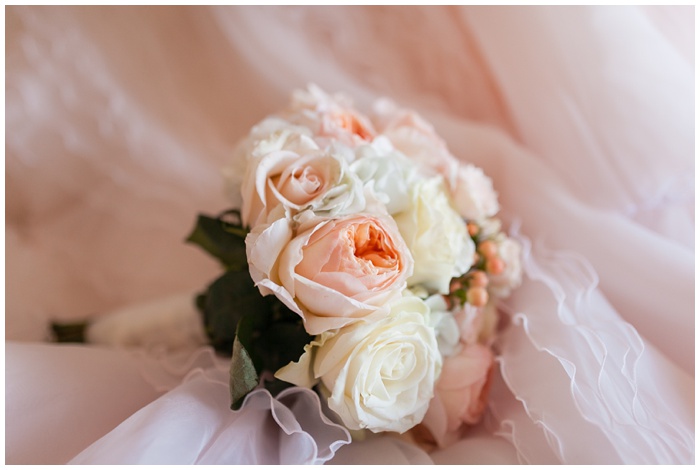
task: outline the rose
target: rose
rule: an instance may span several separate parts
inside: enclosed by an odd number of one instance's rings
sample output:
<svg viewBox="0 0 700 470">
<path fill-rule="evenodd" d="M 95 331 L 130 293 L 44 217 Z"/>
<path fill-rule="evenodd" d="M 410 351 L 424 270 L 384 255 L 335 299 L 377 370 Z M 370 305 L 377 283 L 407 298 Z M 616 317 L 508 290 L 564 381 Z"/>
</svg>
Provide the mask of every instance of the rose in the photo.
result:
<svg viewBox="0 0 700 470">
<path fill-rule="evenodd" d="M 250 139 L 240 145 L 237 151 L 239 157 L 242 151 L 247 164 L 241 187 L 242 200 L 241 213 L 242 223 L 247 226 L 254 226 L 264 221 L 266 216 L 275 207 L 267 207 L 266 198 L 269 172 L 273 176 L 281 171 L 275 165 L 280 160 L 289 162 L 300 158 L 305 155 L 318 155 L 320 151 L 319 147 L 310 136 L 283 127 L 275 130 L 263 138 L 251 142 Z M 274 123 L 264 128 L 274 129 Z M 251 130 L 251 136 L 256 133 Z"/>
<path fill-rule="evenodd" d="M 475 245 L 468 235 L 466 225 L 452 206 L 442 178 L 438 176 L 429 179 L 425 179 L 414 184 L 410 192 L 410 208 L 395 216 L 396 223 L 414 258 L 414 274 L 408 281 L 410 286 L 419 284 L 443 294 L 449 293 L 450 280 L 467 272 L 474 260 Z"/>
<path fill-rule="evenodd" d="M 401 153 L 397 152 L 386 138 L 379 136 L 371 144 L 358 147 L 355 152 L 356 157 L 350 166 L 352 170 L 357 176 L 372 192 L 385 207 L 389 214 L 395 214 L 408 208 L 409 190 L 412 183 L 418 178 L 415 165 Z"/>
<path fill-rule="evenodd" d="M 294 92 L 290 109 L 283 114 L 284 118 L 293 123 L 307 127 L 312 130 L 316 139 L 324 147 L 334 140 L 351 147 L 355 147 L 372 141 L 376 133 L 370 120 L 353 107 L 350 99 L 338 94 L 331 96 L 315 85 L 311 84 L 307 90 L 298 90 Z"/>
<path fill-rule="evenodd" d="M 429 308 L 417 297 L 408 295 L 395 301 L 390 305 L 390 315 L 375 322 L 357 322 L 339 330 L 323 333 L 305 348 L 305 352 L 297 363 L 291 363 L 274 374 L 280 379 L 302 386 L 310 387 L 320 380 L 328 396 L 328 407 L 339 415 L 346 427 L 356 430 L 365 428 L 375 432 L 390 431 L 403 433 L 422 421 L 433 393 L 434 382 L 439 377 L 442 360 L 433 331 L 429 324 Z"/>
<path fill-rule="evenodd" d="M 478 236 L 480 241 L 495 237 L 501 232 L 502 226 L 500 219 L 493 217 L 479 221 L 477 224 L 479 228 L 479 232 Z"/>
<path fill-rule="evenodd" d="M 480 221 L 493 216 L 498 212 L 499 208 L 496 191 L 494 191 L 491 179 L 485 175 L 482 169 L 470 164 L 471 165 L 460 165 L 457 175 L 457 179 L 456 184 L 453 190 L 453 195 L 456 207 L 461 216 L 470 220 Z"/>
<path fill-rule="evenodd" d="M 253 226 L 265 222 L 268 215 L 279 205 L 295 214 L 307 208 L 330 217 L 363 210 L 365 205 L 362 183 L 349 168 L 342 152 L 322 151 L 312 139 L 302 134 L 287 132 L 278 132 L 259 142 L 252 151 L 242 189 L 243 201 L 241 216 L 244 224 Z"/>
<path fill-rule="evenodd" d="M 463 305 L 455 307 L 453 311 L 454 317 L 457 324 L 461 340 L 463 343 L 470 344 L 477 342 L 480 336 L 484 322 L 484 311 L 486 310 L 486 306 L 482 307 L 476 307 L 468 303 L 464 303 Z"/>
<path fill-rule="evenodd" d="M 302 226 L 298 235 L 292 238 L 291 222 L 284 217 L 267 226 L 260 226 L 253 229 L 246 239 L 247 251 L 251 276 L 264 295 L 273 293 L 291 309 L 302 317 L 306 330 L 312 335 L 343 326 L 364 317 L 378 318 L 386 315 L 385 304 L 400 295 L 413 268 L 413 258 L 390 217 L 370 214 L 358 214 L 341 218 L 324 220 L 308 228 Z"/>
<path fill-rule="evenodd" d="M 227 196 L 234 207 L 242 207 L 243 201 L 241 191 L 249 162 L 256 153 L 272 151 L 264 148 L 264 142 L 279 142 L 279 136 L 294 133 L 301 135 L 312 136 L 311 130 L 301 126 L 295 126 L 283 119 L 275 117 L 268 117 L 253 127 L 247 136 L 236 145 L 232 157 L 222 171 L 224 177 L 225 189 Z"/>
<path fill-rule="evenodd" d="M 502 298 L 507 297 L 511 291 L 521 283 L 522 279 L 522 249 L 520 244 L 514 240 L 502 234 L 496 239 L 498 250 L 498 256 L 504 261 L 504 270 L 498 275 L 489 274 L 489 290 L 494 296 Z"/>
<path fill-rule="evenodd" d="M 452 355 L 458 351 L 460 346 L 460 325 L 453 314 L 448 310 L 449 306 L 442 295 L 433 295 L 424 300 L 431 312 L 430 319 L 430 323 L 435 330 L 436 339 L 438 343 L 439 349 L 443 357 Z"/>
<path fill-rule="evenodd" d="M 389 139 L 397 150 L 422 167 L 423 171 L 443 175 L 451 190 L 454 186 L 459 163 L 449 151 L 444 141 L 435 131 L 432 125 L 414 111 L 400 108 L 388 99 L 382 99 L 375 102 L 373 119 L 381 135 Z"/>
<path fill-rule="evenodd" d="M 489 348 L 478 343 L 470 345 L 464 345 L 458 354 L 445 358 L 441 375 L 435 386 L 435 395 L 431 402 L 422 424 L 428 429 L 439 446 L 446 447 L 459 440 L 461 427 L 465 424 L 477 424 L 485 410 L 490 380 L 490 372 L 493 362 L 493 355 Z"/>
</svg>

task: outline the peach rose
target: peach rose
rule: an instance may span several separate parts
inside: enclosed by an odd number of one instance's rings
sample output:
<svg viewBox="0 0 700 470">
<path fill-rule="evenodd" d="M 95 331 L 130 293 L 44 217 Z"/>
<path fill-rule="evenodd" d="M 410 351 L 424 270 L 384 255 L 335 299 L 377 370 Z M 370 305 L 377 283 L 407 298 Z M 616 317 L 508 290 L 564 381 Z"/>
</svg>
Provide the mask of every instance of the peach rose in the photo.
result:
<svg viewBox="0 0 700 470">
<path fill-rule="evenodd" d="M 313 132 L 317 140 L 323 145 L 335 140 L 351 147 L 355 147 L 372 141 L 376 133 L 370 120 L 353 107 L 351 100 L 340 94 L 329 95 L 316 85 L 310 84 L 306 90 L 297 90 L 293 95 L 291 109 L 282 116 L 293 123 L 307 127 Z"/>
<path fill-rule="evenodd" d="M 461 429 L 464 424 L 474 424 L 478 423 L 486 407 L 488 391 L 490 384 L 490 374 L 494 359 L 491 351 L 488 347 L 478 344 L 464 345 L 462 349 L 458 354 L 444 359 L 442 372 L 436 384 L 435 395 L 431 401 L 429 407 L 422 424 L 429 430 L 439 447 L 445 447 L 459 440 Z"/>
<path fill-rule="evenodd" d="M 388 314 L 383 307 L 391 300 L 400 296 L 413 269 L 413 259 L 393 220 L 387 216 L 361 214 L 335 219 L 327 219 L 307 229 L 301 226 L 299 235 L 292 237 L 291 223 L 283 217 L 268 226 L 255 228 L 246 239 L 251 276 L 264 295 L 273 293 L 291 309 L 301 316 L 309 334 L 316 335 L 328 330 L 338 328 L 364 317 L 379 318 Z"/>
<path fill-rule="evenodd" d="M 243 203 L 241 213 L 242 220 L 245 225 L 252 226 L 266 222 L 267 217 L 279 204 L 294 214 L 308 208 L 316 212 L 322 212 L 329 216 L 358 212 L 364 209 L 363 183 L 349 169 L 344 156 L 322 151 L 310 137 L 288 132 L 278 132 L 257 144 L 253 150 L 242 187 Z"/>
<path fill-rule="evenodd" d="M 261 143 L 270 141 L 275 142 L 280 135 L 287 135 L 296 134 L 311 137 L 312 133 L 308 128 L 293 125 L 287 121 L 277 117 L 268 117 L 253 127 L 247 136 L 238 142 L 228 163 L 222 169 L 222 174 L 224 178 L 224 189 L 227 197 L 231 203 L 232 207 L 243 207 L 242 189 L 250 160 L 258 156 L 260 151 L 272 151 L 261 147 Z"/>
<path fill-rule="evenodd" d="M 459 165 L 458 161 L 449 151 L 444 140 L 436 133 L 432 125 L 415 112 L 407 109 L 400 108 L 388 99 L 382 99 L 375 102 L 373 119 L 377 126 L 379 133 L 389 139 L 397 150 L 401 152 L 424 169 L 442 175 L 447 182 L 450 190 L 454 189 Z"/>
</svg>

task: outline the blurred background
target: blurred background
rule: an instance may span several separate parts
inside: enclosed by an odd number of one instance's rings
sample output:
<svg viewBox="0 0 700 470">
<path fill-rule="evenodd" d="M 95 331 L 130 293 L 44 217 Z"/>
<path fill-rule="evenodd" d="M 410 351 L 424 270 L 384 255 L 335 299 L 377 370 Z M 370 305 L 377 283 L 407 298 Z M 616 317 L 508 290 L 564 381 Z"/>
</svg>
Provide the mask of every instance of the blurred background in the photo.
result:
<svg viewBox="0 0 700 470">
<path fill-rule="evenodd" d="M 413 7 L 6 7 L 6 189 L 6 340 L 44 340 L 49 319 L 71 320 L 179 292 L 197 291 L 218 273 L 217 265 L 194 247 L 183 243 L 199 211 L 214 214 L 227 207 L 220 174 L 237 140 L 266 115 L 285 106 L 290 92 L 313 81 L 330 92 L 344 91 L 363 111 L 382 94 L 429 117 L 444 116 L 503 134 L 553 171 L 574 196 L 594 209 L 615 213 L 662 237 L 692 257 L 694 250 L 694 7 L 585 8 Z M 478 161 L 499 186 L 504 171 L 498 159 Z M 434 121 L 453 149 L 460 146 L 459 136 L 438 119 Z M 507 217 L 510 197 L 504 189 L 501 201 Z"/>
</svg>

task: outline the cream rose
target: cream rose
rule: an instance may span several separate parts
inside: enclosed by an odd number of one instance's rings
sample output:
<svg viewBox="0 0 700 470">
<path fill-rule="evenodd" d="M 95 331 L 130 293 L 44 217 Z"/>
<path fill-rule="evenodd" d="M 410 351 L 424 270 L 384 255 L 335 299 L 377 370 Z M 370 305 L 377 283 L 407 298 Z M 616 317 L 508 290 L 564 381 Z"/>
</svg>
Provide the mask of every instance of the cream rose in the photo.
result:
<svg viewBox="0 0 700 470">
<path fill-rule="evenodd" d="M 356 158 L 350 166 L 353 171 L 366 187 L 369 187 L 378 200 L 385 206 L 389 214 L 395 214 L 407 209 L 409 205 L 409 191 L 412 183 L 418 179 L 416 166 L 402 154 L 396 151 L 387 139 L 379 136 L 369 145 L 362 146 L 356 149 Z"/>
<path fill-rule="evenodd" d="M 341 218 L 324 220 L 293 237 L 290 220 L 282 218 L 265 227 L 257 227 L 245 238 L 251 275 L 263 294 L 273 293 L 302 317 L 307 331 L 313 336 L 329 329 L 338 328 L 364 317 L 378 318 L 386 315 L 385 304 L 400 295 L 413 268 L 413 260 L 392 219 L 387 216 L 360 214 Z"/>
<path fill-rule="evenodd" d="M 390 431 L 403 433 L 422 421 L 433 394 L 434 384 L 440 373 L 442 360 L 433 330 L 429 325 L 429 308 L 416 296 L 405 296 L 391 303 L 389 316 L 375 322 L 357 322 L 339 330 L 323 333 L 305 348 L 305 352 L 297 363 L 291 363 L 278 371 L 276 377 L 295 384 L 309 387 L 320 380 L 328 395 L 328 406 L 340 416 L 346 427 L 353 430 L 368 429 L 374 432 Z"/>
<path fill-rule="evenodd" d="M 267 221 L 267 217 L 279 204 L 294 214 L 306 209 L 331 217 L 348 213 L 362 212 L 365 205 L 362 182 L 351 172 L 344 156 L 322 151 L 312 139 L 304 135 L 286 132 L 273 134 L 269 139 L 261 141 L 252 151 L 253 158 L 249 161 L 246 176 L 242 187 L 243 201 L 241 215 L 244 225 L 254 226 Z"/>
<path fill-rule="evenodd" d="M 460 330 L 459 325 L 452 312 L 448 310 L 449 306 L 442 295 L 433 295 L 424 300 L 431 312 L 430 319 L 430 323 L 435 330 L 436 337 L 440 351 L 443 357 L 451 356 L 459 350 L 460 338 Z"/>
<path fill-rule="evenodd" d="M 415 183 L 410 193 L 410 208 L 395 216 L 396 223 L 414 258 L 414 273 L 408 282 L 410 286 L 421 284 L 431 290 L 444 294 L 449 293 L 449 286 L 451 279 L 466 273 L 473 263 L 475 247 L 467 232 L 466 224 L 452 206 L 442 178 L 438 176 Z"/>
<path fill-rule="evenodd" d="M 499 211 L 499 206 L 496 192 L 494 191 L 491 179 L 484 174 L 483 170 L 473 165 L 460 165 L 458 172 L 456 184 L 452 192 L 456 207 L 461 216 L 470 220 L 480 221 L 493 216 Z"/>
</svg>

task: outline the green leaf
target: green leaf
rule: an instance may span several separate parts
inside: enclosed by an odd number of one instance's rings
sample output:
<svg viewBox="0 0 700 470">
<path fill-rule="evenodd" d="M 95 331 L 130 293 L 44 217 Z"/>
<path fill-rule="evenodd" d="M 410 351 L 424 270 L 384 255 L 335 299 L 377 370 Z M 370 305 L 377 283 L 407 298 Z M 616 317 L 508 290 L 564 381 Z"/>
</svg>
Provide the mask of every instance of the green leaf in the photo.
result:
<svg viewBox="0 0 700 470">
<path fill-rule="evenodd" d="M 226 269 L 239 270 L 246 270 L 248 266 L 246 255 L 245 238 L 248 232 L 239 222 L 227 222 L 228 217 L 238 213 L 235 211 L 227 211 L 217 218 L 213 218 L 202 214 L 199 215 L 195 226 L 186 241 L 197 245 L 219 260 Z"/>
<path fill-rule="evenodd" d="M 244 397 L 258 385 L 259 379 L 252 361 L 246 349 L 236 337 L 233 342 L 232 357 L 230 368 L 230 387 L 231 409 L 238 410 L 243 402 Z"/>
<path fill-rule="evenodd" d="M 266 377 L 265 371 L 273 373 L 290 362 L 297 361 L 304 351 L 304 346 L 314 338 L 305 331 L 302 322 L 298 315 L 288 309 L 277 299 L 273 297 L 270 300 L 270 309 L 266 312 L 251 312 L 243 316 L 238 325 L 234 345 L 244 349 L 258 377 Z M 271 392 L 273 396 L 292 385 L 273 377 L 263 381 L 263 386 Z M 235 389 L 232 381 L 231 390 L 232 397 L 238 396 L 245 387 L 238 385 Z M 232 374 L 242 373 L 238 368 L 236 373 L 232 370 Z M 274 310 L 279 317 L 275 318 Z M 242 403 L 242 397 L 237 399 Z"/>
<path fill-rule="evenodd" d="M 243 226 L 240 211 L 235 209 L 231 209 L 223 212 L 216 218 L 222 222 L 222 226 L 224 230 L 241 238 L 245 239 L 250 230 Z"/>
<path fill-rule="evenodd" d="M 263 297 L 251 279 L 249 272 L 245 271 L 228 271 L 213 282 L 208 288 L 201 301 L 198 297 L 198 305 L 201 305 L 204 319 L 205 329 L 210 339 L 212 346 L 218 351 L 227 353 L 231 350 L 239 323 L 244 316 L 251 315 L 254 319 L 257 315 L 266 318 L 269 314 L 269 301 Z"/>
<path fill-rule="evenodd" d="M 263 370 L 269 370 L 266 366 L 266 359 L 268 352 L 264 348 L 260 349 L 259 345 L 264 335 L 270 320 L 269 306 L 266 310 L 256 311 L 250 312 L 244 315 L 240 320 L 237 327 L 236 338 L 248 352 L 258 374 L 262 374 Z"/>
<path fill-rule="evenodd" d="M 267 370 L 274 372 L 293 361 L 297 361 L 304 352 L 304 346 L 308 344 L 314 338 L 306 332 L 300 319 L 297 317 L 298 321 L 290 322 L 279 322 L 271 324 L 264 332 L 254 347 L 263 351 L 259 354 L 264 355 L 265 361 L 264 365 Z"/>
</svg>

